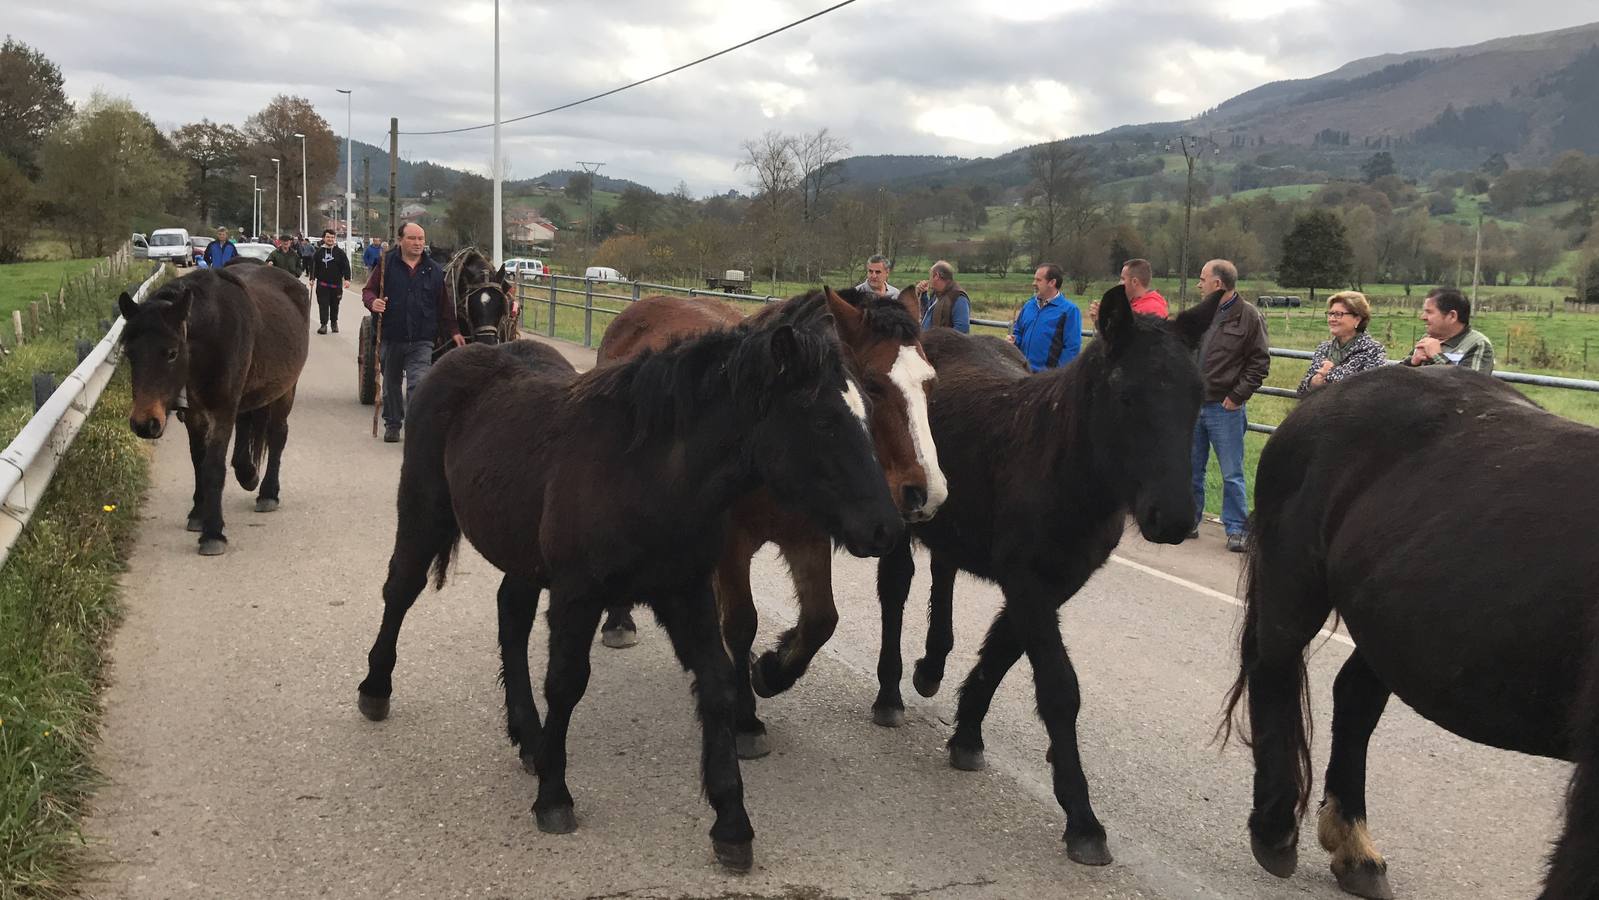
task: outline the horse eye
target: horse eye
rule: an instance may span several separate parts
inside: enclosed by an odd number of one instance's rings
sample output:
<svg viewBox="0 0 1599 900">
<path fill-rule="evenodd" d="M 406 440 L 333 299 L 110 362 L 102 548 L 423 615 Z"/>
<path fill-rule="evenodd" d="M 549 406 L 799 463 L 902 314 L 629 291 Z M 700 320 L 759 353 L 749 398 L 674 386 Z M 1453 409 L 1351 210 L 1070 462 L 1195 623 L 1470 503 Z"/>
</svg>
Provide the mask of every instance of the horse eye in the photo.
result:
<svg viewBox="0 0 1599 900">
<path fill-rule="evenodd" d="M 179 353 L 176 348 L 171 348 L 166 351 L 166 360 L 169 362 L 174 362 L 177 360 Z"/>
</svg>

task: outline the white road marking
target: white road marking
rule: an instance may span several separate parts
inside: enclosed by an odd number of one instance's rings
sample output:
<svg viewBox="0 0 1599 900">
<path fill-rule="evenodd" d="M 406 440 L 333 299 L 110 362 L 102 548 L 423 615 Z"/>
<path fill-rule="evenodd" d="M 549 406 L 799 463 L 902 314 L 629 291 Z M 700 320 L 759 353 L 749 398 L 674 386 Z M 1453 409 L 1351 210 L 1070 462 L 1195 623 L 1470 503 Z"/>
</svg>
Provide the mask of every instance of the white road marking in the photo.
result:
<svg viewBox="0 0 1599 900">
<path fill-rule="evenodd" d="M 1188 589 L 1207 597 L 1241 608 L 1245 606 L 1244 601 L 1236 597 L 1135 561 L 1113 553 L 1111 560 L 1135 570 Z M 1354 643 L 1348 636 L 1322 628 L 1319 635 L 1353 648 Z"/>
<path fill-rule="evenodd" d="M 902 346 L 888 377 L 901 391 L 906 399 L 910 425 L 917 461 L 923 467 L 927 480 L 927 500 L 922 509 L 925 515 L 931 516 L 948 497 L 947 481 L 939 465 L 936 445 L 933 439 L 928 416 L 925 383 L 936 375 L 935 369 L 911 346 Z"/>
</svg>

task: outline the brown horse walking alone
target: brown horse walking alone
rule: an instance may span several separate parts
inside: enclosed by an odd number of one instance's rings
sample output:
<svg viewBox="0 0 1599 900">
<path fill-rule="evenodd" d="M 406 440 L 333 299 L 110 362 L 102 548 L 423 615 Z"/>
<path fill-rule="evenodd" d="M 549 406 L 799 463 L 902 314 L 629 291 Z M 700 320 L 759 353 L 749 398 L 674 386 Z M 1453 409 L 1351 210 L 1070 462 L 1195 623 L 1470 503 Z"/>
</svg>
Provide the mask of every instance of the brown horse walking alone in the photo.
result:
<svg viewBox="0 0 1599 900">
<path fill-rule="evenodd" d="M 792 687 L 833 633 L 838 619 L 832 588 L 832 544 L 825 532 L 796 509 L 779 503 L 764 489 L 736 501 L 714 580 L 725 639 L 734 658 L 739 696 L 737 737 L 740 757 L 757 758 L 771 752 L 766 727 L 757 714 L 756 696 L 771 697 Z M 823 288 L 765 308 L 750 318 L 751 323 L 788 315 L 829 316 L 844 347 L 849 368 L 870 399 L 869 430 L 890 491 L 905 518 L 914 522 L 930 519 L 948 494 L 927 420 L 926 388 L 934 373 L 920 346 L 917 320 L 910 302 Z M 741 311 L 721 301 L 657 296 L 643 299 L 623 311 L 606 330 L 596 357 L 601 364 L 629 359 L 692 335 L 735 327 L 745 320 Z M 799 623 L 780 637 L 777 647 L 751 660 L 758 623 L 750 582 L 750 560 L 768 542 L 778 545 L 794 580 L 800 608 Z M 602 635 L 607 646 L 624 647 L 636 642 L 628 597 L 612 607 Z"/>
<path fill-rule="evenodd" d="M 133 404 L 129 427 L 142 438 L 158 439 L 181 392 L 186 392 L 188 407 L 184 417 L 195 476 L 193 504 L 188 515 L 187 530 L 200 532 L 199 553 L 220 556 L 227 548 L 221 502 L 230 436 L 234 443 L 232 464 L 240 486 L 251 491 L 259 485 L 256 512 L 271 512 L 279 507 L 279 474 L 297 382 L 309 351 L 310 296 L 304 284 L 279 268 L 250 264 L 198 271 L 169 283 L 139 305 L 125 292 L 118 299 L 126 323 L 121 339 L 131 366 Z"/>
</svg>

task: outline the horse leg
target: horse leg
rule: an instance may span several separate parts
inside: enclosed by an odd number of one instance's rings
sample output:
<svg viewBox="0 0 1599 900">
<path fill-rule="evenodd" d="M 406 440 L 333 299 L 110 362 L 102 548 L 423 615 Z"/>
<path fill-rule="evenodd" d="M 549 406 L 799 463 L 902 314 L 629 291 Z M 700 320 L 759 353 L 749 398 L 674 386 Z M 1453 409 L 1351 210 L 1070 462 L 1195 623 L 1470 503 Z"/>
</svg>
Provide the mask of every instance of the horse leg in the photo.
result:
<svg viewBox="0 0 1599 900">
<path fill-rule="evenodd" d="M 271 512 L 279 508 L 280 494 L 280 474 L 282 455 L 288 436 L 287 419 L 293 407 L 295 389 L 291 388 L 287 394 L 270 405 L 266 427 L 267 459 L 265 472 L 255 506 L 255 512 Z"/>
<path fill-rule="evenodd" d="M 552 592 L 549 607 L 550 646 L 545 683 L 545 693 L 548 712 L 533 753 L 533 764 L 539 783 L 533 810 L 538 828 L 548 834 L 568 834 L 577 828 L 572 797 L 566 783 L 566 740 L 572 712 L 586 690 L 590 674 L 590 653 L 593 635 L 598 625 L 602 606 L 586 597 L 560 596 Z"/>
<path fill-rule="evenodd" d="M 981 729 L 995 692 L 1006 674 L 1025 651 L 1009 616 L 1008 600 L 991 625 L 974 666 L 960 689 L 957 705 L 956 728 L 947 743 L 951 767 L 966 771 L 978 771 L 986 767 Z"/>
<path fill-rule="evenodd" d="M 635 646 L 638 642 L 636 625 L 631 615 L 633 604 L 629 602 L 617 602 L 607 608 L 607 615 L 601 630 L 602 645 L 614 649 L 622 649 Z"/>
<path fill-rule="evenodd" d="M 187 515 L 186 530 L 197 534 L 202 530 L 203 482 L 202 473 L 207 441 L 207 418 L 203 415 L 190 414 L 185 416 L 184 423 L 187 435 L 194 475 L 194 489 L 191 508 Z"/>
<path fill-rule="evenodd" d="M 1112 863 L 1104 829 L 1092 809 L 1087 781 L 1081 762 L 1076 725 L 1081 703 L 1079 682 L 1061 638 L 1057 610 L 1049 598 L 1048 590 L 1007 598 L 1006 608 L 1015 634 L 1021 638 L 1033 669 L 1037 709 L 1050 737 L 1054 794 L 1068 817 L 1064 837 L 1068 857 L 1079 864 L 1100 866 Z"/>
<path fill-rule="evenodd" d="M 754 688 L 761 697 L 771 697 L 792 687 L 808 668 L 809 664 L 834 633 L 838 620 L 832 585 L 831 557 L 832 551 L 830 540 L 824 533 L 815 533 L 781 547 L 795 584 L 800 608 L 797 624 L 782 635 L 776 648 L 763 654 L 755 665 Z"/>
<path fill-rule="evenodd" d="M 735 694 L 735 732 L 737 755 L 742 759 L 754 759 L 769 755 L 771 748 L 766 727 L 757 714 L 756 692 L 751 682 L 757 677 L 751 663 L 752 648 L 758 627 L 758 618 L 750 587 L 750 558 L 754 551 L 742 552 L 746 542 L 739 539 L 734 529 L 730 528 L 721 558 L 714 573 L 715 601 L 721 617 L 721 631 L 733 668 L 732 681 Z"/>
<path fill-rule="evenodd" d="M 737 873 L 749 872 L 753 863 L 753 831 L 743 800 L 743 790 L 734 734 L 735 695 L 732 663 L 719 641 L 717 613 L 709 585 L 694 586 L 654 607 L 684 668 L 692 673 L 698 711 L 702 727 L 702 786 L 716 815 L 710 834 L 717 862 Z"/>
<path fill-rule="evenodd" d="M 1307 679 L 1303 652 L 1329 614 L 1331 605 L 1317 579 L 1272 563 L 1277 556 L 1296 560 L 1304 551 L 1289 547 L 1279 554 L 1263 543 L 1252 556 L 1243 634 L 1240 640 L 1242 683 L 1246 691 L 1254 764 L 1253 808 L 1248 820 L 1252 851 L 1258 863 L 1269 872 L 1284 879 L 1296 871 L 1299 821 L 1308 797 L 1310 772 Z"/>
<path fill-rule="evenodd" d="M 873 723 L 886 727 L 898 727 L 904 722 L 904 706 L 899 684 L 902 674 L 901 639 L 904 608 L 915 569 L 909 538 L 879 559 L 877 579 L 877 590 L 881 611 L 881 639 L 878 666 L 879 693 L 872 707 Z"/>
<path fill-rule="evenodd" d="M 1599 897 L 1599 651 L 1590 650 L 1583 690 L 1571 710 L 1570 729 L 1574 744 L 1573 759 L 1577 764 L 1566 795 L 1564 828 L 1549 861 L 1549 868 L 1539 900 L 1564 900 Z"/>
<path fill-rule="evenodd" d="M 913 686 L 923 697 L 931 697 L 937 694 L 944 676 L 947 657 L 953 647 L 953 590 L 957 568 L 934 552 L 931 559 L 932 584 L 929 599 L 929 618 L 925 654 L 915 665 L 913 671 Z"/>
<path fill-rule="evenodd" d="M 505 693 L 508 735 L 513 745 L 519 747 L 524 767 L 533 772 L 533 756 L 540 734 L 541 726 L 532 688 L 528 659 L 529 638 L 536 616 L 542 586 L 537 581 L 507 573 L 503 578 L 497 594 L 501 659 L 501 678 Z"/>
<path fill-rule="evenodd" d="M 384 607 L 380 629 L 368 654 L 369 672 L 359 686 L 358 704 L 363 715 L 374 722 L 387 718 L 392 692 L 392 675 L 397 659 L 397 639 L 406 614 L 426 585 L 428 568 L 436 560 L 447 561 L 460 534 L 451 503 L 448 486 L 441 471 L 426 472 L 406 466 L 401 469 L 395 542 L 382 591 Z"/>
<path fill-rule="evenodd" d="M 221 497 L 227 475 L 227 450 L 234 423 L 232 414 L 213 416 L 206 436 L 203 456 L 198 472 L 201 530 L 199 541 L 199 554 L 209 556 L 222 555 L 226 550 L 228 541 L 224 533 L 224 520 L 222 512 Z"/>
<path fill-rule="evenodd" d="M 1367 755 L 1369 740 L 1382 715 L 1390 693 L 1357 649 L 1344 664 L 1335 680 L 1331 752 L 1325 780 L 1325 794 L 1319 813 L 1318 837 L 1323 848 L 1333 855 L 1331 867 L 1341 889 L 1359 896 L 1383 900 L 1394 897 L 1386 876 L 1386 863 L 1372 841 L 1367 826 L 1366 791 Z"/>
</svg>

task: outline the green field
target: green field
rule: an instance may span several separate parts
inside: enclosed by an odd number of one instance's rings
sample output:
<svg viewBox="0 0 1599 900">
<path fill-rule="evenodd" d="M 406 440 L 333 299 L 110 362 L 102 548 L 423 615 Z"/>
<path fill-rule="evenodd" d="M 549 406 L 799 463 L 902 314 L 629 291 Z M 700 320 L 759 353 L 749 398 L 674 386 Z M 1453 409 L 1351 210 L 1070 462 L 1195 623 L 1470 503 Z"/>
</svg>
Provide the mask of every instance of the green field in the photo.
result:
<svg viewBox="0 0 1599 900">
<path fill-rule="evenodd" d="M 42 295 L 48 291 L 54 298 L 65 280 L 80 275 L 104 260 L 97 258 L 54 261 L 14 263 L 0 266 L 0 313 L 8 317 L 12 311 L 25 308 L 30 301 L 42 300 Z"/>
</svg>

